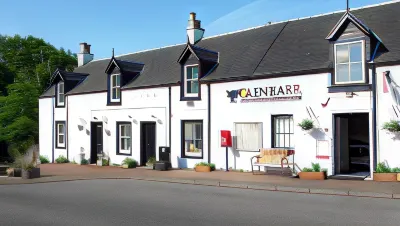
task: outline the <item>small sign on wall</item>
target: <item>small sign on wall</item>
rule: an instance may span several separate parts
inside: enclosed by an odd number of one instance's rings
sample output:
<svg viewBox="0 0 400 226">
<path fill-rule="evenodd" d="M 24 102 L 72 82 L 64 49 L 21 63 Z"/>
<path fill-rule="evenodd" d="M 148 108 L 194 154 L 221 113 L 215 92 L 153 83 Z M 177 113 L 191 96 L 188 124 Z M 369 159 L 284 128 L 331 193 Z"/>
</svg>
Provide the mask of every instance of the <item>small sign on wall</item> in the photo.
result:
<svg viewBox="0 0 400 226">
<path fill-rule="evenodd" d="M 327 140 L 317 140 L 317 145 L 316 158 L 319 159 L 330 159 L 331 154 L 331 150 L 329 141 Z"/>
</svg>

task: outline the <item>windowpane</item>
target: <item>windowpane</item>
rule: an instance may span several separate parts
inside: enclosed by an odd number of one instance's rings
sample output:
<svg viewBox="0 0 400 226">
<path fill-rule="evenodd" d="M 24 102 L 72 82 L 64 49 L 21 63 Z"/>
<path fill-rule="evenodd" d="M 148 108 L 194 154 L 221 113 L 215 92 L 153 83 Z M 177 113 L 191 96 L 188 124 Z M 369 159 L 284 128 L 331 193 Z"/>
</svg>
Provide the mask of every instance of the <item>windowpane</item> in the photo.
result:
<svg viewBox="0 0 400 226">
<path fill-rule="evenodd" d="M 351 81 L 359 81 L 363 80 L 362 65 L 362 63 L 354 63 L 350 64 L 350 71 Z"/>
<path fill-rule="evenodd" d="M 59 129 L 58 132 L 60 134 L 64 134 L 64 125 L 63 124 L 59 124 L 58 129 Z"/>
<path fill-rule="evenodd" d="M 185 124 L 184 128 L 185 132 L 185 140 L 191 140 L 192 138 L 192 124 L 186 123 Z"/>
<path fill-rule="evenodd" d="M 202 133 L 201 128 L 201 124 L 195 124 L 195 131 L 194 138 L 197 139 L 201 139 Z"/>
<path fill-rule="evenodd" d="M 294 134 L 291 134 L 289 135 L 290 139 L 289 147 L 294 147 Z"/>
<path fill-rule="evenodd" d="M 202 156 L 202 131 L 201 126 L 202 128 L 202 123 L 196 122 L 185 122 L 184 127 L 184 142 L 183 147 L 185 156 L 200 157 Z"/>
<path fill-rule="evenodd" d="M 193 76 L 192 74 L 193 77 L 191 78 L 196 79 L 198 78 L 198 67 L 197 66 L 192 68 L 193 69 L 192 73 L 193 71 Z"/>
<path fill-rule="evenodd" d="M 131 137 L 131 126 L 130 125 L 126 125 L 126 136 Z"/>
<path fill-rule="evenodd" d="M 131 140 L 130 142 L 131 138 L 127 138 L 126 141 L 127 139 L 127 150 L 130 150 L 131 146 Z"/>
<path fill-rule="evenodd" d="M 60 83 L 59 86 L 59 93 L 62 93 L 63 95 L 64 91 L 64 83 Z"/>
<path fill-rule="evenodd" d="M 349 61 L 348 49 L 348 45 L 337 45 L 336 48 L 336 59 L 337 63 L 348 63 Z"/>
<path fill-rule="evenodd" d="M 114 74 L 112 77 L 112 82 L 111 86 L 114 87 L 116 86 L 116 77 Z"/>
<path fill-rule="evenodd" d="M 336 70 L 337 68 L 336 75 L 336 81 L 339 82 L 348 82 L 349 80 L 349 71 L 348 64 L 338 64 Z"/>
<path fill-rule="evenodd" d="M 112 99 L 117 99 L 117 90 L 114 88 L 112 88 Z"/>
<path fill-rule="evenodd" d="M 59 144 L 63 144 L 64 142 L 64 135 L 59 135 L 58 138 L 58 142 Z"/>
<path fill-rule="evenodd" d="M 61 94 L 59 96 L 59 101 L 60 103 L 64 103 L 64 96 L 65 95 Z"/>
<path fill-rule="evenodd" d="M 115 79 L 116 81 L 115 85 L 118 86 L 120 86 L 120 75 L 116 75 L 115 77 L 117 78 Z"/>
<path fill-rule="evenodd" d="M 198 93 L 198 85 L 199 87 L 198 81 L 192 81 L 191 84 L 192 88 L 191 89 L 191 93 Z"/>
<path fill-rule="evenodd" d="M 116 89 L 116 99 L 119 99 L 120 97 L 120 88 L 116 88 L 115 91 Z"/>
<path fill-rule="evenodd" d="M 121 136 L 125 136 L 126 134 L 125 129 L 125 125 L 122 125 L 120 126 Z"/>
<path fill-rule="evenodd" d="M 273 146 L 277 148 L 290 148 L 294 147 L 293 137 L 294 133 L 293 116 L 274 116 L 274 121 L 279 123 L 275 123 L 275 131 L 273 131 L 274 135 L 273 136 L 274 139 Z"/>
<path fill-rule="evenodd" d="M 280 133 L 284 133 L 285 132 L 284 129 L 284 120 L 282 118 L 278 118 L 279 124 L 279 130 L 276 132 Z"/>
<path fill-rule="evenodd" d="M 289 118 L 285 118 L 284 120 L 283 118 L 284 124 L 284 131 L 285 133 L 289 133 L 289 127 L 290 125 Z"/>
<path fill-rule="evenodd" d="M 192 72 L 192 67 L 186 67 L 186 73 L 187 79 L 192 79 L 192 75 L 193 77 Z"/>
<path fill-rule="evenodd" d="M 187 93 L 192 93 L 192 85 L 191 87 L 192 82 L 191 81 L 187 81 L 186 88 L 187 89 Z"/>
<path fill-rule="evenodd" d="M 350 61 L 353 62 L 361 62 L 362 60 L 362 47 L 361 43 L 353 43 L 355 44 L 350 44 L 349 49 L 350 47 Z"/>
</svg>

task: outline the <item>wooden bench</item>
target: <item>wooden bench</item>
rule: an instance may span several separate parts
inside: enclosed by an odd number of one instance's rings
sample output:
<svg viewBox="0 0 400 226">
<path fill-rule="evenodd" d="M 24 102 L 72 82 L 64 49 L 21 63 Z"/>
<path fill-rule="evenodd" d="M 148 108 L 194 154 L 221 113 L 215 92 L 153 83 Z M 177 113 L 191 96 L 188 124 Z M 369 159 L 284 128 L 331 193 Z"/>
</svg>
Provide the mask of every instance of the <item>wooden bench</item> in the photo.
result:
<svg viewBox="0 0 400 226">
<path fill-rule="evenodd" d="M 295 168 L 294 157 L 295 151 L 293 150 L 278 148 L 261 148 L 260 150 L 260 154 L 252 157 L 251 160 L 251 165 L 253 175 L 254 173 L 254 166 L 258 166 L 258 171 L 261 172 L 260 167 L 263 166 L 265 170 L 266 171 L 267 171 L 267 167 L 280 167 L 281 169 L 282 174 L 284 174 L 284 166 L 287 166 L 287 168 L 291 168 L 292 174 L 295 174 Z M 289 156 L 293 156 L 290 159 Z"/>
</svg>

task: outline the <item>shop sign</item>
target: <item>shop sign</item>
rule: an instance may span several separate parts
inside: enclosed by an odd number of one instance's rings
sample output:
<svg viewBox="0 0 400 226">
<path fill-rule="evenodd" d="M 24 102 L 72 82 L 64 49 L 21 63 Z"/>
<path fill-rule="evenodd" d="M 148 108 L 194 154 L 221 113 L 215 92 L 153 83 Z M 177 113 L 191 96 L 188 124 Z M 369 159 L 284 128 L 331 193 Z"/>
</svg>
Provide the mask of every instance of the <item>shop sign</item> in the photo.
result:
<svg viewBox="0 0 400 226">
<path fill-rule="evenodd" d="M 285 101 L 296 100 L 300 100 L 302 96 L 300 89 L 300 85 L 284 85 L 280 86 L 259 87 L 251 88 L 243 88 L 235 90 L 227 91 L 227 97 L 229 97 L 231 103 L 237 103 L 237 99 L 239 98 L 241 103 L 262 102 Z"/>
</svg>

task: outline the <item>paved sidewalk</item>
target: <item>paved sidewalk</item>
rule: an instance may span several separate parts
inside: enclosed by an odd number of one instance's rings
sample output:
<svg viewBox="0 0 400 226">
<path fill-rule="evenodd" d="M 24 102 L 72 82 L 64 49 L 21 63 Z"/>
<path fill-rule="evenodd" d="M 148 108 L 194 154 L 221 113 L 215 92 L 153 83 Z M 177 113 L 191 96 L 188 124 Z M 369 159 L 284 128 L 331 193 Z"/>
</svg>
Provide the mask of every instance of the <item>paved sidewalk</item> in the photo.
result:
<svg viewBox="0 0 400 226">
<path fill-rule="evenodd" d="M 180 183 L 201 185 L 218 186 L 235 187 L 249 189 L 257 189 L 281 191 L 340 195 L 351 196 L 359 196 L 389 198 L 400 198 L 400 182 L 349 181 L 343 180 L 309 181 L 272 175 L 254 175 L 248 173 L 216 171 L 209 173 L 202 173 L 186 170 L 157 171 L 145 168 L 127 169 L 123 169 L 119 167 L 109 166 L 98 167 L 93 165 L 55 164 L 41 164 L 41 178 L 26 180 L 19 178 L 0 177 L 0 185 L 15 184 L 24 184 L 54 182 L 77 180 L 100 179 L 133 179 Z"/>
</svg>

